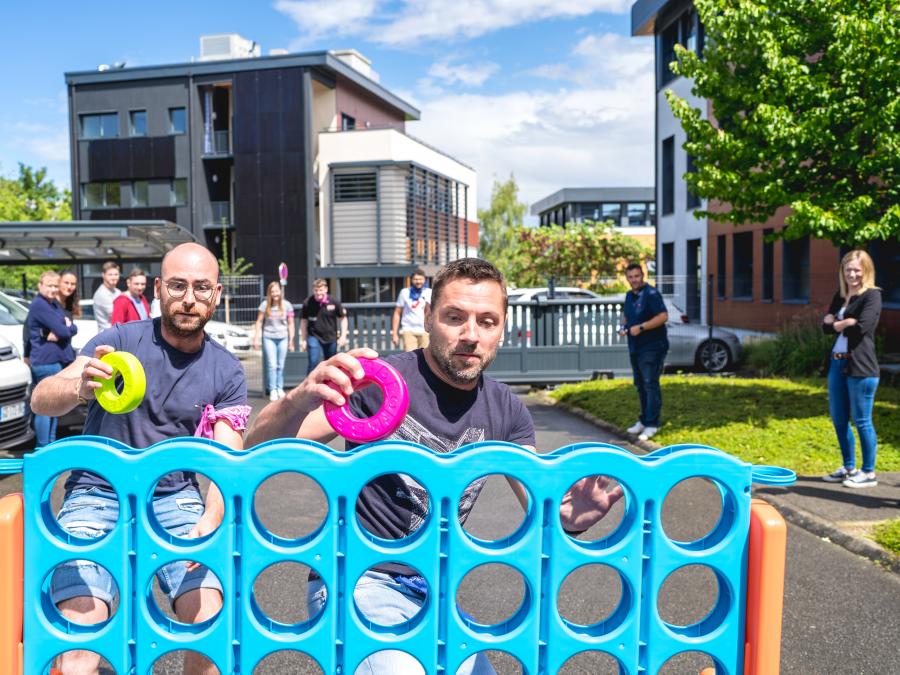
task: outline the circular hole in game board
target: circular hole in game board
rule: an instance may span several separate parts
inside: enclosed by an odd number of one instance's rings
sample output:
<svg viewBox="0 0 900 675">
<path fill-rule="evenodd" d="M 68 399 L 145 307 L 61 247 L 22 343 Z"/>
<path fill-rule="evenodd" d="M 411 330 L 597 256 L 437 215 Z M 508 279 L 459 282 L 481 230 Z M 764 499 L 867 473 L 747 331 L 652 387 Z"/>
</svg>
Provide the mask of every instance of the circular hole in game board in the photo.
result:
<svg viewBox="0 0 900 675">
<path fill-rule="evenodd" d="M 90 658 L 93 669 L 101 675 L 116 675 L 116 672 L 108 660 L 98 653 L 90 650 L 71 650 L 59 654 L 53 657 L 42 672 L 58 673 L 65 672 L 73 672 L 83 664 L 85 658 Z M 77 664 L 72 666 L 73 661 Z M 80 670 L 77 672 L 84 672 Z"/>
<path fill-rule="evenodd" d="M 690 564 L 679 568 L 670 573 L 660 586 L 657 601 L 657 610 L 661 619 L 672 632 L 689 637 L 701 637 L 714 629 L 722 622 L 731 602 L 731 594 L 727 582 L 721 579 L 711 567 L 698 564 Z"/>
<path fill-rule="evenodd" d="M 353 594 L 355 607 L 360 621 L 370 629 L 377 631 L 404 632 L 413 629 L 425 615 L 425 611 L 430 601 L 428 584 L 417 570 L 401 562 L 385 562 L 367 570 L 357 580 Z M 385 594 L 394 591 L 389 602 L 385 602 Z"/>
<path fill-rule="evenodd" d="M 600 519 L 584 532 L 568 535 L 591 548 L 607 548 L 616 544 L 626 535 L 633 520 L 633 509 L 629 509 L 629 489 L 611 476 L 594 475 L 581 478 L 571 485 L 562 498 L 562 510 L 567 510 L 569 501 L 574 505 L 584 505 L 590 497 L 596 496 L 608 509 Z M 624 495 L 609 506 L 609 501 L 614 499 L 620 488 Z M 560 525 L 565 530 L 566 526 L 560 521 Z"/>
<path fill-rule="evenodd" d="M 115 616 L 119 603 L 118 586 L 114 578 L 105 567 L 93 561 L 85 559 L 74 559 L 63 562 L 50 571 L 43 583 L 41 601 L 46 615 L 51 616 L 55 613 L 72 624 L 73 632 L 93 631 L 104 625 Z"/>
<path fill-rule="evenodd" d="M 467 573 L 458 586 L 456 594 L 457 610 L 464 623 L 474 630 L 494 634 L 503 634 L 515 628 L 525 618 L 530 601 L 530 588 L 520 572 L 511 566 L 501 563 L 487 563 L 474 568 Z"/>
<path fill-rule="evenodd" d="M 118 496 L 103 476 L 80 469 L 60 473 L 46 485 L 41 506 L 43 519 L 49 530 L 58 537 L 70 544 L 84 544 L 93 543 L 109 534 L 115 526 L 118 518 L 119 506 Z"/>
<path fill-rule="evenodd" d="M 458 499 L 458 516 L 464 530 L 472 539 L 481 545 L 491 548 L 500 548 L 510 545 L 528 528 L 524 526 L 527 515 L 511 487 L 508 476 L 504 474 L 491 474 L 481 477 L 469 484 Z M 534 500 L 523 483 L 516 481 L 528 496 L 529 505 L 533 504 Z M 474 500 L 482 495 L 479 508 Z"/>
<path fill-rule="evenodd" d="M 674 655 L 667 660 L 661 667 L 658 672 L 659 675 L 681 675 L 685 673 L 700 673 L 709 668 L 716 669 L 716 661 L 708 654 L 698 651 L 685 651 Z"/>
<path fill-rule="evenodd" d="M 394 473 L 381 475 L 368 482 L 359 493 L 356 503 L 356 518 L 363 532 L 382 545 L 406 545 L 420 532 L 424 532 L 430 513 L 430 496 L 423 484 L 407 474 Z M 384 504 L 398 504 L 397 508 L 387 510 Z"/>
<path fill-rule="evenodd" d="M 183 470 L 179 470 L 160 477 L 154 485 L 152 498 L 148 500 L 147 507 L 149 522 L 158 535 L 167 541 L 183 543 L 201 541 L 209 537 L 219 528 L 220 523 L 201 538 L 190 538 L 189 534 L 204 512 L 209 494 L 218 487 L 203 474 Z"/>
<path fill-rule="evenodd" d="M 183 594 L 199 588 L 209 588 L 218 589 L 221 602 L 221 585 L 216 573 L 202 565 L 189 570 L 187 566 L 190 560 L 176 560 L 156 570 L 147 588 L 147 607 L 154 620 L 167 632 L 192 633 L 199 633 L 211 625 L 221 615 L 221 608 L 213 614 L 193 624 L 186 614 L 183 621 L 178 615 L 177 610 L 188 611 L 187 607 L 178 602 Z"/>
<path fill-rule="evenodd" d="M 680 481 L 669 490 L 662 504 L 661 521 L 666 536 L 679 546 L 691 550 L 701 550 L 715 545 L 727 535 L 733 523 L 733 515 L 737 509 L 732 493 L 716 481 L 707 478 L 697 476 Z"/>
<path fill-rule="evenodd" d="M 426 675 L 426 671 L 415 657 L 408 653 L 400 650 L 380 650 L 369 655 L 355 668 L 354 675 L 370 675 L 374 673 L 412 675 Z"/>
<path fill-rule="evenodd" d="M 586 650 L 574 655 L 567 660 L 558 671 L 558 675 L 618 675 L 622 672 L 619 661 L 611 654 L 598 650 Z"/>
<path fill-rule="evenodd" d="M 319 576 L 312 568 L 298 562 L 286 561 L 270 565 L 257 575 L 252 588 L 254 607 L 258 620 L 269 629 L 277 632 L 283 628 L 295 628 L 316 619 L 321 613 L 321 608 L 311 617 L 307 607 L 307 590 L 311 571 L 315 574 L 314 578 Z"/>
<path fill-rule="evenodd" d="M 263 533 L 286 542 L 297 543 L 310 539 L 321 530 L 328 513 L 328 502 L 324 492 L 318 482 L 304 474 L 292 471 L 286 471 L 269 476 L 254 493 L 253 512 L 258 529 Z"/>
<path fill-rule="evenodd" d="M 631 604 L 630 593 L 624 585 L 618 571 L 608 565 L 592 563 L 577 568 L 567 575 L 560 587 L 557 599 L 557 608 L 562 619 L 568 623 L 570 628 L 580 633 L 595 635 L 607 632 L 620 623 L 625 617 Z"/>
<path fill-rule="evenodd" d="M 220 671 L 208 657 L 198 652 L 191 650 L 176 650 L 163 655 L 155 661 L 150 671 L 151 675 L 171 675 L 183 673 L 212 673 L 220 675 Z"/>
<path fill-rule="evenodd" d="M 288 674 L 305 675 L 323 675 L 323 671 L 318 662 L 306 653 L 294 650 L 283 649 L 269 654 L 254 667 L 253 675 L 284 675 Z"/>
<path fill-rule="evenodd" d="M 507 652 L 499 650 L 485 650 L 476 653 L 464 661 L 457 670 L 457 674 L 462 673 L 476 672 L 481 673 L 491 671 L 485 666 L 490 666 L 497 675 L 525 675 L 526 671 L 519 659 Z"/>
</svg>

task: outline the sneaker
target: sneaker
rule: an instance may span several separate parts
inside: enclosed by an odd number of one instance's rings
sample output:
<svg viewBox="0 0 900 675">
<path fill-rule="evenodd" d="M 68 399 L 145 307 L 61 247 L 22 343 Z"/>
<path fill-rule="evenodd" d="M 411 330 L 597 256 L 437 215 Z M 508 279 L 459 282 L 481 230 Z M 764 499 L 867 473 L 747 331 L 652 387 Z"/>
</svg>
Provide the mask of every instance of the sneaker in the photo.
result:
<svg viewBox="0 0 900 675">
<path fill-rule="evenodd" d="M 278 400 L 279 399 L 278 390 L 274 389 L 270 392 L 269 396 L 269 400 L 274 402 Z"/>
<path fill-rule="evenodd" d="M 849 477 L 858 473 L 858 469 L 848 469 L 842 466 L 833 472 L 823 477 L 823 481 L 834 483 L 842 482 Z"/>
<path fill-rule="evenodd" d="M 856 472 L 847 477 L 843 482 L 843 487 L 854 488 L 866 488 L 878 486 L 875 472 L 870 472 L 856 471 Z"/>
<path fill-rule="evenodd" d="M 626 429 L 626 432 L 630 434 L 637 435 L 644 431 L 646 427 L 639 421 L 632 426 Z"/>
<path fill-rule="evenodd" d="M 285 393 L 283 389 L 279 389 L 277 390 L 278 394 L 278 397 L 279 399 L 284 398 L 286 394 Z"/>
<path fill-rule="evenodd" d="M 645 427 L 641 434 L 639 435 L 639 439 L 644 441 L 648 440 L 654 436 L 658 431 L 658 427 Z"/>
</svg>

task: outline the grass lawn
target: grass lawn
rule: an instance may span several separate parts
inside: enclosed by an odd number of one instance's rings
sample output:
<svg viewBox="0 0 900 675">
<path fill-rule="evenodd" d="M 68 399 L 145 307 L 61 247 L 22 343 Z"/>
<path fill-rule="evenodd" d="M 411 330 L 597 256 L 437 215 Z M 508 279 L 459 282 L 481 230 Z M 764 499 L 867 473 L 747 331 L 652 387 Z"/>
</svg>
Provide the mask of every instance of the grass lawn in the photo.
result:
<svg viewBox="0 0 900 675">
<path fill-rule="evenodd" d="M 663 406 L 662 413 L 663 426 L 653 440 L 663 446 L 681 443 L 695 443 L 713 446 L 753 463 L 775 465 L 792 469 L 803 476 L 833 471 L 840 463 L 840 452 L 828 412 L 827 387 L 824 379 L 791 380 L 772 378 L 763 379 L 711 378 L 705 376 L 675 375 L 662 377 Z M 563 385 L 550 394 L 556 400 L 581 408 L 622 429 L 632 425 L 637 418 L 639 409 L 636 391 L 630 379 L 616 379 Z M 874 423 L 878 437 L 877 471 L 900 471 L 900 389 L 883 386 L 878 389 L 875 402 Z M 857 463 L 862 464 L 857 442 Z"/>
<path fill-rule="evenodd" d="M 876 525 L 873 532 L 875 541 L 885 548 L 895 553 L 900 554 L 900 518 L 896 518 Z"/>
</svg>

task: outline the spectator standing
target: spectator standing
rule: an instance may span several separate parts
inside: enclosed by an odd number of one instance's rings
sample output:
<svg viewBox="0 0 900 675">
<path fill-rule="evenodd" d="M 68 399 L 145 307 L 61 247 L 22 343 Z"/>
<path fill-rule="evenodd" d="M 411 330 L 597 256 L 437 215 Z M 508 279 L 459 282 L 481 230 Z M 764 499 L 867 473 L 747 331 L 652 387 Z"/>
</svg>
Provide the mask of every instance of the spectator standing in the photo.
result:
<svg viewBox="0 0 900 675">
<path fill-rule="evenodd" d="M 632 290 L 627 294 L 624 305 L 625 322 L 620 331 L 620 335 L 627 336 L 628 345 L 634 383 L 638 393 L 640 404 L 640 418 L 635 424 L 627 429 L 627 433 L 639 435 L 640 440 L 647 440 L 656 434 L 660 425 L 660 417 L 662 401 L 660 380 L 666 355 L 669 347 L 666 325 L 668 317 L 663 298 L 657 289 L 644 282 L 643 269 L 638 263 L 631 263 L 626 269 L 626 279 Z"/>
<path fill-rule="evenodd" d="M 293 351 L 295 334 L 293 305 L 285 299 L 280 281 L 273 281 L 268 286 L 265 300 L 260 304 L 253 339 L 253 349 L 260 349 L 260 336 L 264 347 L 267 370 L 267 382 L 269 389 L 269 397 L 272 402 L 284 397 L 283 380 L 285 360 L 288 351 Z"/>
<path fill-rule="evenodd" d="M 34 387 L 45 378 L 55 375 L 76 359 L 71 344 L 71 337 L 77 333 L 77 326 L 66 315 L 58 300 L 60 277 L 59 272 L 47 271 L 41 275 L 38 287 L 38 294 L 31 303 L 26 321 L 28 329 L 28 350 Z M 33 420 L 37 447 L 42 447 L 56 440 L 57 417 L 34 413 Z"/>
<path fill-rule="evenodd" d="M 300 328 L 300 351 L 308 351 L 308 374 L 322 361 L 335 355 L 338 348 L 347 345 L 348 321 L 346 311 L 338 300 L 329 297 L 327 281 L 321 278 L 314 281 L 313 292 L 304 302 L 301 313 Z"/>
<path fill-rule="evenodd" d="M 126 279 L 127 291 L 119 295 L 113 302 L 113 308 L 111 316 L 111 325 L 133 321 L 150 319 L 150 307 L 144 295 L 147 281 L 145 272 L 138 268 L 133 268 Z"/>
<path fill-rule="evenodd" d="M 120 269 L 117 263 L 109 261 L 102 265 L 102 284 L 98 287 L 93 296 L 94 315 L 97 322 L 98 332 L 110 327 L 114 300 L 122 293 L 117 287 L 120 276 Z"/>
<path fill-rule="evenodd" d="M 402 347 L 404 351 L 411 351 L 418 348 L 426 348 L 429 343 L 429 335 L 425 328 L 425 307 L 431 300 L 431 290 L 427 285 L 425 273 L 422 269 L 417 269 L 412 273 L 410 286 L 402 289 L 398 296 L 395 309 L 392 318 L 392 342 L 395 346 L 399 344 L 402 337 Z"/>
<path fill-rule="evenodd" d="M 843 465 L 823 479 L 828 482 L 841 482 L 847 488 L 865 488 L 878 486 L 875 469 L 877 438 L 871 417 L 880 373 L 876 357 L 874 335 L 881 315 L 882 303 L 881 291 L 875 284 L 874 264 L 867 252 L 853 249 L 842 258 L 839 275 L 839 287 L 823 320 L 824 333 L 836 335 L 829 358 L 828 383 L 830 414 L 842 454 Z M 862 470 L 856 469 L 855 444 L 851 421 L 859 434 L 862 453 Z"/>
<path fill-rule="evenodd" d="M 82 317 L 83 312 L 80 304 L 80 297 L 77 286 L 78 282 L 77 276 L 75 272 L 71 270 L 66 270 L 60 273 L 60 282 L 58 298 L 59 302 L 68 318 L 74 320 Z"/>
</svg>

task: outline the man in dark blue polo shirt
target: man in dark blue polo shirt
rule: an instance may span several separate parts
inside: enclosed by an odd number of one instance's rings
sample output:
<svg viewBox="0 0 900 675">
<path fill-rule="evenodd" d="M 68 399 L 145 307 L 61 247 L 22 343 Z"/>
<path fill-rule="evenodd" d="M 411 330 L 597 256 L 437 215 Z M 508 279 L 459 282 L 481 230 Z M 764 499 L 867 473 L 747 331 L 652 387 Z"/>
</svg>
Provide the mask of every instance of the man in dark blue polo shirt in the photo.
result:
<svg viewBox="0 0 900 675">
<path fill-rule="evenodd" d="M 669 346 L 666 328 L 668 316 L 662 296 L 657 289 L 645 283 L 642 267 L 635 262 L 626 267 L 626 278 L 632 290 L 626 295 L 624 307 L 625 321 L 619 335 L 627 335 L 629 351 L 635 385 L 640 399 L 641 412 L 638 422 L 626 430 L 631 434 L 637 434 L 641 440 L 647 440 L 656 434 L 660 425 L 661 398 L 660 378 Z"/>
</svg>

